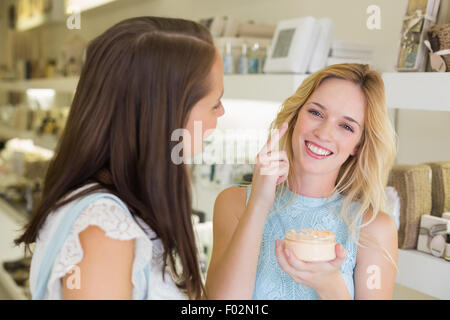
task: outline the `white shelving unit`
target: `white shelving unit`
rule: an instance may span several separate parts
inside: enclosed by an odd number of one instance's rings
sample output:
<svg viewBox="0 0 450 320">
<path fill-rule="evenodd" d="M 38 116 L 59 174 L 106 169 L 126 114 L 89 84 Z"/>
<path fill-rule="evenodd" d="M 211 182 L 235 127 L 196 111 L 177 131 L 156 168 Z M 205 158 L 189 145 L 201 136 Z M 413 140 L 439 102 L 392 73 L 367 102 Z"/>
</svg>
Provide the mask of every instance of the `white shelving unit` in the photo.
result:
<svg viewBox="0 0 450 320">
<path fill-rule="evenodd" d="M 435 257 L 430 254 L 425 253 L 415 250 L 405 250 L 399 249 L 398 265 L 399 271 L 397 275 L 396 282 L 402 285 L 434 297 L 445 300 L 450 300 L 450 263 L 441 258 Z"/>
<path fill-rule="evenodd" d="M 385 84 L 386 96 L 386 103 L 389 108 L 426 110 L 441 111 L 450 111 L 450 98 L 448 97 L 450 86 L 450 73 L 424 72 L 418 73 L 383 73 L 382 76 Z"/>
<path fill-rule="evenodd" d="M 412 109 L 442 111 L 450 111 L 450 97 L 447 97 L 450 87 L 450 73 L 438 73 L 425 72 L 421 73 L 383 73 L 382 76 L 385 86 L 386 94 L 386 103 L 388 108 L 399 109 Z M 224 82 L 225 91 L 224 98 L 233 99 L 263 100 L 279 102 L 283 102 L 288 97 L 293 94 L 308 75 L 288 75 L 282 74 L 264 75 L 226 75 Z"/>
<path fill-rule="evenodd" d="M 0 91 L 23 92 L 29 89 L 52 89 L 60 93 L 74 93 L 78 83 L 79 77 L 67 77 L 65 78 L 43 79 L 22 80 L 14 81 L 0 81 Z M 32 139 L 36 145 L 47 149 L 54 150 L 57 144 L 57 138 L 53 135 L 38 135 L 36 132 L 19 130 L 1 123 L 0 124 L 0 139 L 10 139 L 15 137 L 25 139 Z"/>
<path fill-rule="evenodd" d="M 388 108 L 445 111 L 450 111 L 450 99 L 447 95 L 450 87 L 450 73 L 383 73 L 382 76 L 385 84 L 387 104 Z M 399 270 L 396 282 L 402 285 L 440 299 L 450 299 L 450 262 L 415 250 L 399 250 Z M 279 74 L 269 75 L 263 74 L 261 75 L 225 75 L 224 80 L 225 91 L 223 99 L 239 99 L 282 102 L 296 91 L 300 84 L 309 75 L 297 75 Z M 47 88 L 62 92 L 74 92 L 78 82 L 78 77 L 71 78 L 6 82 L 0 82 L 0 90 L 23 91 L 30 89 Z M 0 126 L 0 136 L 26 136 L 26 133 L 19 132 Z M 203 198 L 195 200 L 200 203 L 200 207 L 208 209 L 213 207 Z M 4 244 L 8 239 L 12 239 L 12 234 L 0 232 L 4 240 L 0 244 Z M 39 141 L 39 137 L 31 137 L 36 139 L 37 143 L 52 148 L 49 142 Z M 0 269 L 0 280 L 5 286 L 5 281 Z M 12 249 L 11 255 L 19 256 L 17 252 Z M 20 294 L 11 287 L 12 294 Z M 10 249 L 11 248 L 2 248 L 1 253 Z M 0 222 L 0 226 L 3 230 L 6 226 Z"/>
<path fill-rule="evenodd" d="M 13 243 L 13 239 L 19 235 L 18 232 L 23 226 L 26 221 L 24 216 L 20 214 L 11 206 L 7 202 L 0 198 L 0 226 L 1 230 L 0 235 L 0 263 L 7 261 L 13 261 L 24 257 L 24 251 L 22 247 L 14 247 Z M 18 300 L 25 300 L 27 299 L 22 288 L 19 287 L 5 270 L 4 271 L 3 265 L 0 265 L 0 287 L 7 292 L 11 299 Z"/>
<path fill-rule="evenodd" d="M 36 133 L 29 131 L 23 131 L 12 128 L 7 126 L 0 123 L 0 138 L 8 140 L 14 138 L 28 139 L 32 139 L 35 145 L 51 150 L 55 149 L 57 144 L 57 140 L 55 136 L 51 135 L 37 135 Z"/>
<path fill-rule="evenodd" d="M 447 97 L 450 86 L 450 73 L 442 73 L 422 72 L 424 73 L 383 73 L 382 76 L 385 84 L 387 105 L 389 108 L 443 111 L 450 111 L 450 98 Z M 269 74 L 250 74 L 248 75 L 228 75 L 224 76 L 224 99 L 239 99 L 272 101 L 281 102 L 294 93 L 301 83 L 309 75 Z M 0 81 L 0 90 L 15 91 L 24 91 L 28 89 L 54 89 L 55 91 L 73 93 L 78 83 L 78 77 L 63 78 L 13 81 Z"/>
<path fill-rule="evenodd" d="M 61 77 L 63 78 L 45 79 L 19 80 L 20 81 L 0 81 L 0 90 L 9 91 L 25 91 L 29 89 L 52 89 L 58 92 L 62 92 L 71 93 L 75 92 L 76 87 L 78 82 L 79 77 Z"/>
</svg>

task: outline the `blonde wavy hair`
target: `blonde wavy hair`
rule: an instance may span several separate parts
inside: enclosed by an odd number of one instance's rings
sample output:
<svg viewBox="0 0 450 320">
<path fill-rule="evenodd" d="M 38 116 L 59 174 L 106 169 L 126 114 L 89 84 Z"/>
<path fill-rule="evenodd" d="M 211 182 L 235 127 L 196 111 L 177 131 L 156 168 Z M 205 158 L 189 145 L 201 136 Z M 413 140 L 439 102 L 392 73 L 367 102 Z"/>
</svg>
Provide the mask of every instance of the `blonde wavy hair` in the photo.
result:
<svg viewBox="0 0 450 320">
<path fill-rule="evenodd" d="M 299 111 L 315 90 L 325 79 L 336 78 L 351 81 L 360 87 L 366 99 L 366 108 L 363 131 L 357 152 L 354 157 L 349 157 L 342 165 L 333 191 L 344 195 L 345 199 L 342 208 L 341 215 L 348 227 L 356 243 L 361 246 L 368 247 L 359 241 L 357 235 L 360 229 L 370 224 L 376 217 L 379 211 L 384 209 L 386 198 L 385 190 L 389 173 L 395 158 L 397 146 L 397 137 L 388 117 L 385 96 L 384 83 L 379 73 L 370 69 L 368 65 L 358 64 L 338 64 L 329 66 L 316 72 L 305 79 L 295 93 L 285 100 L 276 118 L 271 125 L 271 131 L 276 129 L 285 122 L 289 123 L 288 130 L 280 140 L 279 148 L 287 153 L 290 165 L 289 177 L 293 177 L 293 163 L 292 136 Z M 371 239 L 366 235 L 361 234 L 360 239 L 368 242 L 373 241 L 380 246 L 388 260 L 392 262 L 398 271 L 397 265 L 386 249 L 381 247 L 376 239 Z M 358 201 L 361 205 L 359 210 L 353 218 L 346 211 L 353 201 Z M 358 220 L 368 211 L 374 213 L 367 223 L 358 226 Z M 277 187 L 277 194 L 283 193 L 289 186 L 289 178 Z"/>
</svg>

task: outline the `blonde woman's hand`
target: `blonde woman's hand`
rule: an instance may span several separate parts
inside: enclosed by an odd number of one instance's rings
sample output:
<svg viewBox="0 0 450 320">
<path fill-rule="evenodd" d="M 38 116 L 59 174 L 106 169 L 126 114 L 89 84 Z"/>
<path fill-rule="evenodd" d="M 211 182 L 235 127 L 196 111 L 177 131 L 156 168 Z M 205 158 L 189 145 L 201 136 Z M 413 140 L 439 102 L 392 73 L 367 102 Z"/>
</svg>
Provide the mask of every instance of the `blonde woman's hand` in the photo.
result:
<svg viewBox="0 0 450 320">
<path fill-rule="evenodd" d="M 278 151 L 279 141 L 287 131 L 288 127 L 288 123 L 283 123 L 270 138 L 266 144 L 257 155 L 253 173 L 252 186 L 251 194 L 249 199 L 249 203 L 263 210 L 268 211 L 273 205 L 275 197 L 276 186 L 287 179 L 289 171 L 289 163 L 286 151 Z"/>
<path fill-rule="evenodd" d="M 350 295 L 340 272 L 340 267 L 344 261 L 347 255 L 345 248 L 338 242 L 335 247 L 336 259 L 325 262 L 308 262 L 298 259 L 292 251 L 285 248 L 284 243 L 278 239 L 276 241 L 275 252 L 278 263 L 283 271 L 287 273 L 293 280 L 314 289 L 321 299 L 351 299 Z"/>
</svg>

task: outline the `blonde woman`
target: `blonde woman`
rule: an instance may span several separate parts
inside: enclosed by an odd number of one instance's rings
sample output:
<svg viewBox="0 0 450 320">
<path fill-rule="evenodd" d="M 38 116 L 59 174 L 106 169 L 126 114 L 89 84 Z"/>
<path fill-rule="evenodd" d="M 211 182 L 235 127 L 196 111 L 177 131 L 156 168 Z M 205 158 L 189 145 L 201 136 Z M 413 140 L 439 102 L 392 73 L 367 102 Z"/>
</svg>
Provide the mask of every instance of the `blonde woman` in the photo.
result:
<svg viewBox="0 0 450 320">
<path fill-rule="evenodd" d="M 257 156 L 251 189 L 232 187 L 223 191 L 216 200 L 214 212 L 214 246 L 206 284 L 208 299 L 391 299 L 397 270 L 397 232 L 394 221 L 383 210 L 388 173 L 395 156 L 395 135 L 388 118 L 385 103 L 384 85 L 380 75 L 366 65 L 354 64 L 342 64 L 327 67 L 306 78 L 295 94 L 286 100 L 272 125 L 272 129 L 279 128 Z M 308 262 L 299 260 L 294 253 L 286 249 L 282 240 L 286 230 L 304 228 L 326 230 L 336 233 L 336 259 L 326 262 Z"/>
</svg>

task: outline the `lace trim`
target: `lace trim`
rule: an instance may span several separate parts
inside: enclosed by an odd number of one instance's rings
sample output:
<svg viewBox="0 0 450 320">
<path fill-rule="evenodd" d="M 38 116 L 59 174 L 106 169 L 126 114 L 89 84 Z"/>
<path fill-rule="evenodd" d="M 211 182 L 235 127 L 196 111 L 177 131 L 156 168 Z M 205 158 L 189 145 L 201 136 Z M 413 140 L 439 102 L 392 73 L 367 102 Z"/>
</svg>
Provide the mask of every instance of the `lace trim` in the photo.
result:
<svg viewBox="0 0 450 320">
<path fill-rule="evenodd" d="M 120 205 L 113 200 L 109 199 L 99 199 L 90 204 L 80 215 L 75 222 L 70 233 L 63 246 L 55 262 L 49 282 L 48 288 L 61 287 L 60 279 L 69 271 L 83 259 L 83 250 L 78 235 L 89 226 L 96 226 L 104 230 L 106 235 L 111 238 L 121 240 L 125 240 L 136 239 L 135 246 L 135 256 L 133 265 L 132 278 L 133 290 L 132 294 L 134 299 L 141 299 L 144 293 L 139 291 L 139 284 L 145 283 L 145 277 L 143 273 L 143 268 L 152 260 L 152 242 L 148 236 L 124 210 Z"/>
</svg>

